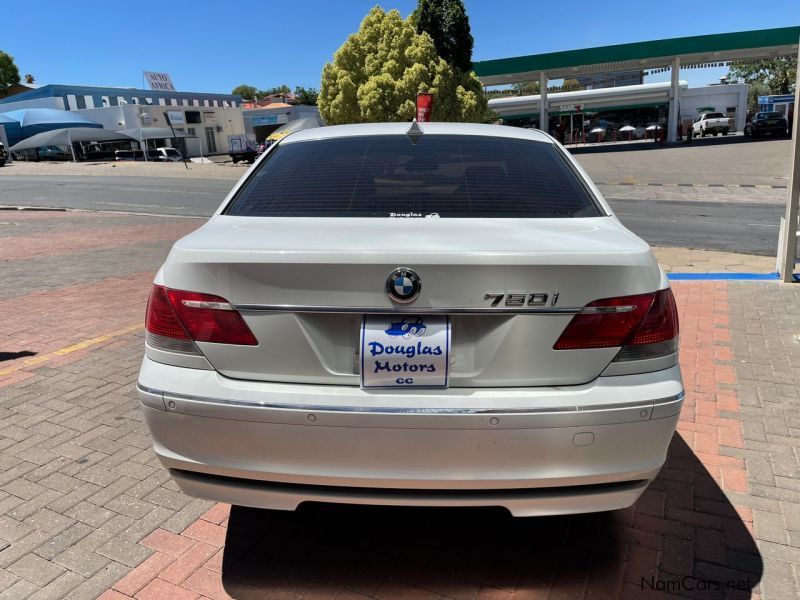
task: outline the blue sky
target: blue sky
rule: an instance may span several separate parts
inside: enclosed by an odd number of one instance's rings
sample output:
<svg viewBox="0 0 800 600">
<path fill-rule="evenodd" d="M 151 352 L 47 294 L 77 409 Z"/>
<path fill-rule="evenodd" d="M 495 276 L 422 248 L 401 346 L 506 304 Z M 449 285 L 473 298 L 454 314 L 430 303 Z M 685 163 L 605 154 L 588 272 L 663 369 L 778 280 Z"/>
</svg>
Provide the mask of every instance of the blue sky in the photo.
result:
<svg viewBox="0 0 800 600">
<path fill-rule="evenodd" d="M 178 90 L 228 92 L 241 82 L 264 88 L 282 84 L 318 87 L 321 68 L 376 2 L 372 0 L 307 0 L 238 3 L 202 0 L 137 3 L 89 0 L 75 2 L 2 0 L 0 49 L 13 55 L 22 74 L 33 73 L 37 82 L 142 87 L 142 70 L 169 72 Z M 787 26 L 800 24 L 800 3 L 796 0 L 772 0 L 768 10 L 760 10 L 751 2 L 732 0 L 724 3 L 603 1 L 465 0 L 475 42 L 473 59 L 479 60 L 672 37 Z M 682 78 L 695 86 L 717 80 L 727 69 L 683 71 Z M 396 8 L 406 17 L 416 5 L 416 0 L 393 0 L 380 3 L 385 9 Z M 669 79 L 667 73 L 647 79 L 654 82 Z"/>
</svg>

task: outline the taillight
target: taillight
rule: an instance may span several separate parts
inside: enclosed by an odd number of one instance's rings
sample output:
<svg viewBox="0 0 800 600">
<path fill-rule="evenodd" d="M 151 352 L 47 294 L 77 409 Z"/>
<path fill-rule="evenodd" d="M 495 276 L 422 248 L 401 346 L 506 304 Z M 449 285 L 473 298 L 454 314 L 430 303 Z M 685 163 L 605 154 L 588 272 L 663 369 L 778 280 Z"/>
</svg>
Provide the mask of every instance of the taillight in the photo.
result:
<svg viewBox="0 0 800 600">
<path fill-rule="evenodd" d="M 193 342 L 207 342 L 238 345 L 258 345 L 257 341 L 242 317 L 224 298 L 202 293 L 168 289 L 163 286 L 154 285 L 147 308 L 146 327 L 148 334 L 174 340 L 180 343 L 189 344 L 196 350 Z M 183 348 L 164 348 L 187 352 L 191 350 L 184 346 Z M 158 347 L 164 346 L 159 342 Z"/>
<path fill-rule="evenodd" d="M 179 290 L 167 289 L 167 294 L 175 314 L 194 341 L 241 345 L 257 345 L 258 343 L 251 331 L 239 313 L 223 298 L 207 294 Z"/>
<path fill-rule="evenodd" d="M 653 293 L 598 300 L 588 304 L 568 325 L 554 346 L 556 350 L 590 349 L 595 348 L 624 347 L 616 360 L 633 360 L 665 355 L 676 352 L 679 329 L 676 304 L 670 288 Z"/>
</svg>

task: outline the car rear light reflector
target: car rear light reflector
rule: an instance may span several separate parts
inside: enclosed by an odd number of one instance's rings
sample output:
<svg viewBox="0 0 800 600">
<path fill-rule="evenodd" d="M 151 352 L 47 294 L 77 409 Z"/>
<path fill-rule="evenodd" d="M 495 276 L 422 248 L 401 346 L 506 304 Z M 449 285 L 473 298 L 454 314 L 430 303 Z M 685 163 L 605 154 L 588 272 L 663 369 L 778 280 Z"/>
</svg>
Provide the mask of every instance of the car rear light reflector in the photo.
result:
<svg viewBox="0 0 800 600">
<path fill-rule="evenodd" d="M 147 345 L 158 350 L 188 354 L 200 355 L 200 353 L 196 346 L 175 316 L 171 306 L 164 287 L 155 285 L 152 289 L 148 302 L 146 313 L 146 341 Z"/>
<path fill-rule="evenodd" d="M 628 340 L 635 329 L 642 321 L 653 301 L 653 293 L 598 300 L 590 303 L 577 315 L 570 322 L 554 346 L 555 350 L 565 350 L 621 347 Z"/>
<path fill-rule="evenodd" d="M 241 345 L 257 345 L 258 343 L 251 331 L 238 312 L 223 298 L 207 294 L 169 289 L 159 285 L 154 285 L 148 304 L 146 319 L 147 339 L 151 346 L 166 350 L 186 352 L 196 351 L 194 341 Z"/>
<path fill-rule="evenodd" d="M 619 347 L 626 347 L 620 354 L 620 360 L 633 360 L 658 356 L 673 353 L 677 350 L 677 341 L 670 343 L 678 337 L 679 329 L 676 304 L 670 288 L 653 293 L 598 300 L 589 304 L 572 319 L 554 346 L 555 350 L 565 350 Z M 638 352 L 634 352 L 630 347 L 640 347 Z M 652 346 L 652 352 L 644 348 Z"/>
<path fill-rule="evenodd" d="M 257 340 L 239 313 L 224 299 L 217 296 L 195 292 L 167 289 L 166 292 L 173 310 L 177 318 L 194 341 L 236 345 L 258 345 Z"/>
<path fill-rule="evenodd" d="M 146 329 L 149 333 L 160 336 L 181 340 L 191 341 L 191 339 L 176 317 L 171 305 L 164 286 L 154 285 L 149 298 L 146 313 Z"/>
</svg>

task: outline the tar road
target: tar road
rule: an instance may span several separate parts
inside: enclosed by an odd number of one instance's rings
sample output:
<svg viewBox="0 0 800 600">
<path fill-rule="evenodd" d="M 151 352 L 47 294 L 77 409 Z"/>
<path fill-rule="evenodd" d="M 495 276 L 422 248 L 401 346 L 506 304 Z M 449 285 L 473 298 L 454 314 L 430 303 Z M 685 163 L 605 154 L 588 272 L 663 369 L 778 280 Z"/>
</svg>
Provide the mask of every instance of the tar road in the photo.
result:
<svg viewBox="0 0 800 600">
<path fill-rule="evenodd" d="M 166 215 L 207 217 L 217 208 L 235 182 L 231 180 L 211 179 L 193 179 L 173 177 L 81 176 L 0 176 L 0 205 L 117 211 Z M 774 256 L 777 247 L 778 223 L 784 209 L 780 204 L 752 204 L 738 203 L 609 199 L 613 209 L 624 224 L 652 245 L 673 246 Z"/>
</svg>

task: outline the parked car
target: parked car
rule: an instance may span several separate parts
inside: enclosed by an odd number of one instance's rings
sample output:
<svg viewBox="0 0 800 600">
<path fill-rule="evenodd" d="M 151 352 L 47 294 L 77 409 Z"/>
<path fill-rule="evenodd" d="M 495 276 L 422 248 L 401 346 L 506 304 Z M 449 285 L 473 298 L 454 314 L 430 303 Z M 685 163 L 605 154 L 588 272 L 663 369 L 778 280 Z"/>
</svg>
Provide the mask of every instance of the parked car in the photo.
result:
<svg viewBox="0 0 800 600">
<path fill-rule="evenodd" d="M 115 161 L 141 161 L 145 159 L 143 150 L 136 150 L 116 150 L 114 154 L 115 158 Z M 157 162 L 162 160 L 162 156 L 158 150 L 147 150 L 147 160 Z"/>
<path fill-rule="evenodd" d="M 720 133 L 723 135 L 727 135 L 730 129 L 730 119 L 726 117 L 721 113 L 717 112 L 712 112 L 699 115 L 695 120 L 693 124 L 693 134 L 695 137 L 699 136 L 704 137 L 709 134 L 713 134 L 715 136 Z"/>
<path fill-rule="evenodd" d="M 41 160 L 49 160 L 70 161 L 72 157 L 68 146 L 43 145 L 35 148 L 30 148 L 16 151 L 12 153 L 13 160 L 28 161 L 32 161 L 37 162 Z"/>
<path fill-rule="evenodd" d="M 157 148 L 157 151 L 161 159 L 162 160 L 170 162 L 179 162 L 183 160 L 183 156 L 177 148 L 167 147 Z"/>
<path fill-rule="evenodd" d="M 433 506 L 500 506 L 519 516 L 605 511 L 631 506 L 660 471 L 675 430 L 684 394 L 678 363 L 678 314 L 668 280 L 646 243 L 624 227 L 576 161 L 551 137 L 537 130 L 464 123 L 391 123 L 336 126 L 297 132 L 272 145 L 206 224 L 176 243 L 155 278 L 147 308 L 145 354 L 136 387 L 158 456 L 180 488 L 190 495 L 246 506 L 292 510 L 305 501 Z"/>
<path fill-rule="evenodd" d="M 1 141 L 0 144 L 0 167 L 4 166 L 8 158 L 8 155 L 4 145 Z"/>
<path fill-rule="evenodd" d="M 781 112 L 768 111 L 766 112 L 758 112 L 748 121 L 744 129 L 745 136 L 757 136 L 767 134 L 776 134 L 780 136 L 786 136 L 788 129 L 787 120 Z"/>
</svg>

